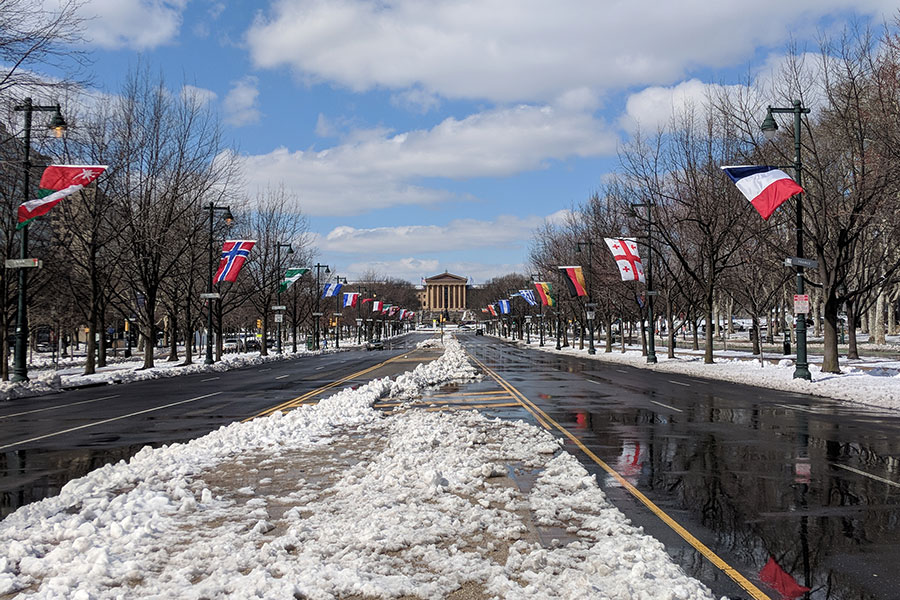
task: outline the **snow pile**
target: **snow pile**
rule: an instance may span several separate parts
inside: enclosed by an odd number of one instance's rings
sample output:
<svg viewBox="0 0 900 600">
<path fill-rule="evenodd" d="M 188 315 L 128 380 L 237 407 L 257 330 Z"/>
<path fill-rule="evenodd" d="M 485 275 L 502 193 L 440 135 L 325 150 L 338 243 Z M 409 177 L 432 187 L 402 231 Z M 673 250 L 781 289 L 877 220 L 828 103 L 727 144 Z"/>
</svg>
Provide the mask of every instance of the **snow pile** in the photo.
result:
<svg viewBox="0 0 900 600">
<path fill-rule="evenodd" d="M 522 422 L 491 420 L 475 412 L 441 413 L 411 410 L 387 418 L 370 406 L 388 394 L 473 375 L 457 342 L 448 339 L 444 355 L 401 384 L 384 379 L 341 392 L 313 406 L 229 426 L 188 443 L 139 452 L 131 461 L 106 466 L 65 486 L 59 496 L 25 506 L 0 523 L 0 594 L 19 593 L 18 598 L 239 598 L 444 597 L 459 589 L 472 598 L 637 598 L 666 600 L 711 598 L 709 591 L 674 565 L 660 543 L 633 527 L 606 499 L 596 482 L 550 433 Z"/>
<path fill-rule="evenodd" d="M 0 400 L 10 400 L 10 399 L 31 397 L 59 391 L 62 386 L 61 378 L 57 372 L 45 372 L 37 373 L 37 376 L 31 373 L 29 381 L 15 383 L 7 381 L 0 382 Z"/>
<path fill-rule="evenodd" d="M 424 349 L 433 348 L 440 348 L 444 346 L 443 342 L 440 338 L 432 337 L 417 343 L 416 347 L 419 349 L 426 348 Z"/>
</svg>

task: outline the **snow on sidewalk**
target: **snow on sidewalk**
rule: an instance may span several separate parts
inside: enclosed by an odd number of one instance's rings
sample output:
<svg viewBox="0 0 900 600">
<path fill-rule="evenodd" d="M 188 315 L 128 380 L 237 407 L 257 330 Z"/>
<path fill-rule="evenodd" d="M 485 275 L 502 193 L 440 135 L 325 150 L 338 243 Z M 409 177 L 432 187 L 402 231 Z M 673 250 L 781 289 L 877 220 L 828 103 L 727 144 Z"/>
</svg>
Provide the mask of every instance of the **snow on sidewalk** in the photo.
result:
<svg viewBox="0 0 900 600">
<path fill-rule="evenodd" d="M 78 600 L 114 598 L 442 598 L 455 591 L 467 598 L 603 598 L 684 599 L 711 598 L 709 591 L 672 562 L 662 545 L 636 528 L 608 502 L 596 482 L 550 433 L 530 424 L 488 418 L 476 412 L 430 412 L 412 409 L 388 416 L 371 408 L 376 399 L 417 397 L 426 387 L 477 377 L 458 342 L 448 338 L 443 356 L 393 380 L 381 379 L 290 412 L 231 425 L 191 442 L 155 449 L 145 448 L 129 461 L 106 466 L 66 485 L 59 495 L 19 509 L 0 523 L 0 593 L 20 592 L 17 598 L 72 598 Z"/>
</svg>

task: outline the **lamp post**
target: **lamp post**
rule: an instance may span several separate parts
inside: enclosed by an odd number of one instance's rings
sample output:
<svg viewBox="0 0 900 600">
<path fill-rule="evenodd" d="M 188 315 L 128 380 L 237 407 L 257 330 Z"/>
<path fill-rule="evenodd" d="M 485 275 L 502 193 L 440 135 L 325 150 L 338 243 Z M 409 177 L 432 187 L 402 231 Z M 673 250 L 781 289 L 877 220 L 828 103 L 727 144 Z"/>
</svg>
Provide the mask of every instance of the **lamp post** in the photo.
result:
<svg viewBox="0 0 900 600">
<path fill-rule="evenodd" d="M 281 248 L 287 248 L 286 254 L 291 256 L 294 252 L 291 244 L 276 243 L 276 267 L 278 274 L 278 287 L 276 293 L 276 305 L 281 307 L 281 292 L 283 273 L 284 270 L 281 266 Z M 282 324 L 281 320 L 276 319 L 276 354 L 282 354 Z"/>
<path fill-rule="evenodd" d="M 636 208 L 646 207 L 647 211 L 647 262 L 645 267 L 647 287 L 648 317 L 649 327 L 647 363 L 654 364 L 658 362 L 655 350 L 655 333 L 654 296 L 658 293 L 653 289 L 652 270 L 652 207 L 653 203 L 649 201 L 645 203 L 633 203 L 631 207 Z"/>
<path fill-rule="evenodd" d="M 26 97 L 21 105 L 14 106 L 15 111 L 24 113 L 23 195 L 23 202 L 31 201 L 30 180 L 30 154 L 32 115 L 33 111 L 46 112 L 53 112 L 48 128 L 53 129 L 57 137 L 61 137 L 68 127 L 60 112 L 60 105 L 33 105 L 31 97 Z M 26 358 L 28 337 L 27 302 L 27 271 L 22 267 L 18 268 L 18 296 L 16 320 L 14 355 L 14 366 L 11 381 L 15 382 L 28 381 Z M 21 229 L 20 250 L 20 258 L 24 260 L 28 254 L 28 224 Z"/>
<path fill-rule="evenodd" d="M 363 303 L 363 295 L 368 293 L 368 288 L 360 286 L 358 288 L 359 297 L 357 299 L 357 316 L 356 320 L 357 324 L 357 345 L 361 344 L 361 328 L 363 320 L 361 316 L 361 307 Z"/>
<path fill-rule="evenodd" d="M 587 283 L 588 301 L 586 307 L 589 332 L 589 344 L 588 353 L 594 355 L 596 351 L 594 344 L 593 319 L 595 306 L 593 302 L 591 283 L 592 257 L 592 252 L 593 240 L 576 241 L 576 252 L 581 253 L 582 247 L 587 246 L 588 257 L 587 278 L 586 285 Z"/>
<path fill-rule="evenodd" d="M 794 140 L 795 154 L 794 167 L 796 183 L 802 187 L 801 141 L 800 133 L 801 125 L 801 115 L 810 113 L 810 109 L 803 107 L 800 100 L 794 100 L 792 108 L 784 108 L 768 107 L 766 117 L 761 125 L 761 129 L 767 139 L 772 140 L 776 134 L 778 126 L 773 117 L 773 113 L 794 115 Z M 807 365 L 806 313 L 798 313 L 796 321 L 797 355 L 793 377 L 810 380 L 812 376 Z M 795 195 L 796 205 L 795 225 L 796 229 L 796 258 L 803 260 L 803 243 L 802 194 Z M 804 294 L 804 267 L 799 264 L 795 263 L 796 273 L 796 292 L 799 296 Z"/>
<path fill-rule="evenodd" d="M 543 348 L 544 342 L 543 315 L 543 300 L 539 304 L 539 346 Z M 539 274 L 535 273 L 531 274 L 531 278 L 534 283 L 540 282 L 541 278 Z"/>
<path fill-rule="evenodd" d="M 527 315 L 525 316 L 526 326 L 526 342 L 529 346 L 530 344 L 530 336 L 532 317 L 531 315 Z"/>
<path fill-rule="evenodd" d="M 210 202 L 205 208 L 209 211 L 209 220 L 208 279 L 206 300 L 207 298 L 207 332 L 205 364 L 211 364 L 214 362 L 213 357 L 212 342 L 213 322 L 213 292 L 214 260 L 213 256 L 214 228 L 214 215 L 216 211 L 221 211 L 226 224 L 230 224 L 234 219 L 229 207 L 225 206 L 216 206 L 214 202 Z"/>
<path fill-rule="evenodd" d="M 321 295 L 320 284 L 320 272 L 323 268 L 326 275 L 330 273 L 328 265 L 321 264 L 317 263 L 314 267 L 316 270 L 316 309 L 313 315 L 315 317 L 314 321 L 315 339 L 315 349 L 320 350 L 320 319 L 322 315 L 320 308 L 320 299 Z"/>
<path fill-rule="evenodd" d="M 342 294 L 338 294 L 335 296 L 336 300 L 336 307 L 334 315 L 335 317 L 335 348 L 338 349 L 340 341 L 340 318 L 342 315 L 341 308 Z M 335 276 L 335 283 L 345 285 L 349 282 L 345 277 Z"/>
</svg>

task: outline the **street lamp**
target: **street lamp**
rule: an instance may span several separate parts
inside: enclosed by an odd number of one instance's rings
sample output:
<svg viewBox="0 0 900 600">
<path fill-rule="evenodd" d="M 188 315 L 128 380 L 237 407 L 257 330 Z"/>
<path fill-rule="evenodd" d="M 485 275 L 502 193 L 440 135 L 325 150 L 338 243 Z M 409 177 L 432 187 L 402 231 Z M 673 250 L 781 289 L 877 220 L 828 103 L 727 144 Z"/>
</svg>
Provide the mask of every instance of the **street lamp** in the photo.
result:
<svg viewBox="0 0 900 600">
<path fill-rule="evenodd" d="M 363 298 L 364 294 L 367 294 L 369 290 L 366 287 L 360 286 L 358 288 L 359 297 L 357 299 L 357 316 L 356 320 L 357 326 L 357 345 L 361 344 L 361 328 L 363 320 L 361 317 L 361 307 L 363 303 Z"/>
<path fill-rule="evenodd" d="M 280 308 L 277 310 L 281 311 L 281 286 L 282 274 L 284 270 L 281 266 L 281 248 L 287 248 L 286 255 L 295 254 L 291 244 L 276 243 L 276 267 L 278 274 L 278 287 L 276 293 L 276 305 Z M 276 354 L 282 354 L 282 323 L 276 314 L 276 328 L 277 332 L 276 349 Z"/>
<path fill-rule="evenodd" d="M 761 125 L 761 129 L 767 140 L 773 140 L 777 132 L 778 126 L 772 114 L 794 114 L 794 139 L 795 155 L 794 166 L 796 183 L 802 187 L 801 139 L 800 135 L 801 123 L 801 115 L 810 113 L 810 109 L 803 107 L 800 100 L 794 100 L 792 108 L 779 108 L 768 106 L 766 118 Z M 797 356 L 793 377 L 811 380 L 811 374 L 808 367 L 807 354 L 806 323 L 806 313 L 798 313 L 796 320 Z M 802 195 L 797 193 L 795 222 L 796 232 L 796 258 L 801 260 L 795 262 L 796 274 L 796 293 L 804 296 L 804 268 L 800 263 L 804 257 L 803 248 Z"/>
<path fill-rule="evenodd" d="M 527 315 L 525 316 L 526 326 L 526 342 L 529 346 L 530 344 L 530 336 L 532 317 L 531 315 Z"/>
<path fill-rule="evenodd" d="M 543 347 L 544 343 L 543 313 L 543 300 L 539 304 L 539 347 Z M 534 283 L 541 282 L 541 276 L 536 273 L 531 274 L 531 278 Z"/>
<path fill-rule="evenodd" d="M 31 97 L 26 97 L 21 105 L 14 106 L 14 110 L 18 112 L 24 112 L 24 118 L 23 193 L 24 202 L 31 200 L 30 181 L 30 154 L 32 115 L 33 111 L 46 112 L 54 112 L 47 129 L 53 129 L 57 137 L 61 137 L 68 127 L 61 114 L 59 104 L 53 105 L 33 105 Z M 24 267 L 19 267 L 18 274 L 18 295 L 14 355 L 14 366 L 11 381 L 15 382 L 28 381 L 26 358 L 28 337 L 27 302 L 27 272 Z M 20 259 L 26 259 L 28 252 L 28 227 L 27 223 L 21 230 L 20 251 Z"/>
<path fill-rule="evenodd" d="M 655 323 L 653 297 L 658 293 L 653 289 L 652 268 L 652 202 L 649 201 L 645 203 L 633 203 L 631 207 L 636 208 L 646 207 L 647 211 L 647 262 L 645 267 L 647 292 L 649 329 L 647 363 L 652 364 L 657 363 L 657 358 L 655 350 Z"/>
<path fill-rule="evenodd" d="M 342 316 L 341 305 L 342 295 L 340 294 L 335 295 L 336 301 L 336 307 L 334 315 L 336 317 L 335 322 L 335 348 L 338 349 L 340 340 L 340 317 Z M 335 276 L 335 283 L 345 285 L 349 282 L 345 277 Z"/>
<path fill-rule="evenodd" d="M 206 296 L 207 302 L 207 332 L 205 364 L 211 364 L 214 362 L 213 357 L 212 342 L 213 322 L 213 290 L 214 264 L 213 252 L 214 234 L 214 215 L 217 210 L 223 212 L 223 219 L 229 226 L 233 221 L 233 216 L 228 206 L 218 206 L 212 201 L 205 207 L 209 212 L 209 237 L 208 260 L 208 273 L 207 292 Z"/>
<path fill-rule="evenodd" d="M 576 253 L 580 253 L 583 246 L 586 246 L 588 252 L 587 283 L 588 301 L 586 307 L 589 332 L 589 344 L 588 353 L 592 355 L 596 353 L 594 343 L 593 320 L 595 304 L 593 302 L 591 283 L 592 257 L 592 252 L 593 240 L 576 241 Z"/>
<path fill-rule="evenodd" d="M 315 340 L 315 349 L 320 350 L 320 319 L 322 315 L 320 308 L 320 298 L 321 294 L 320 285 L 320 272 L 323 268 L 326 275 L 330 273 L 329 266 L 317 263 L 314 267 L 316 270 L 316 310 L 313 314 L 314 318 Z"/>
</svg>

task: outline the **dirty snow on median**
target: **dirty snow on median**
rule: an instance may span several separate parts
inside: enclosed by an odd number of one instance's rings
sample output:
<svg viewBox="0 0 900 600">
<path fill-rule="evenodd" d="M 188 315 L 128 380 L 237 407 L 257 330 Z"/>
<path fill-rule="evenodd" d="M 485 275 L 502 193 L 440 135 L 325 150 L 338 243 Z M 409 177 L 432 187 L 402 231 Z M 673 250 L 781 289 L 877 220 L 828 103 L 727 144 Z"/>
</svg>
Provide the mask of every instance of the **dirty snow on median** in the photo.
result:
<svg viewBox="0 0 900 600">
<path fill-rule="evenodd" d="M 674 600 L 711 597 L 707 589 L 673 564 L 660 543 L 635 528 L 607 500 L 594 479 L 548 432 L 525 423 L 489 419 L 478 413 L 405 410 L 387 416 L 371 408 L 376 399 L 417 395 L 426 387 L 476 376 L 457 341 L 447 338 L 443 356 L 393 380 L 383 379 L 337 393 L 313 406 L 229 426 L 188 443 L 141 451 L 128 462 L 109 465 L 66 485 L 59 496 L 23 507 L 0 523 L 0 593 L 19 592 L 18 598 L 72 598 L 78 600 L 114 598 L 442 598 L 459 589 L 467 598 L 633 598 Z"/>
</svg>

